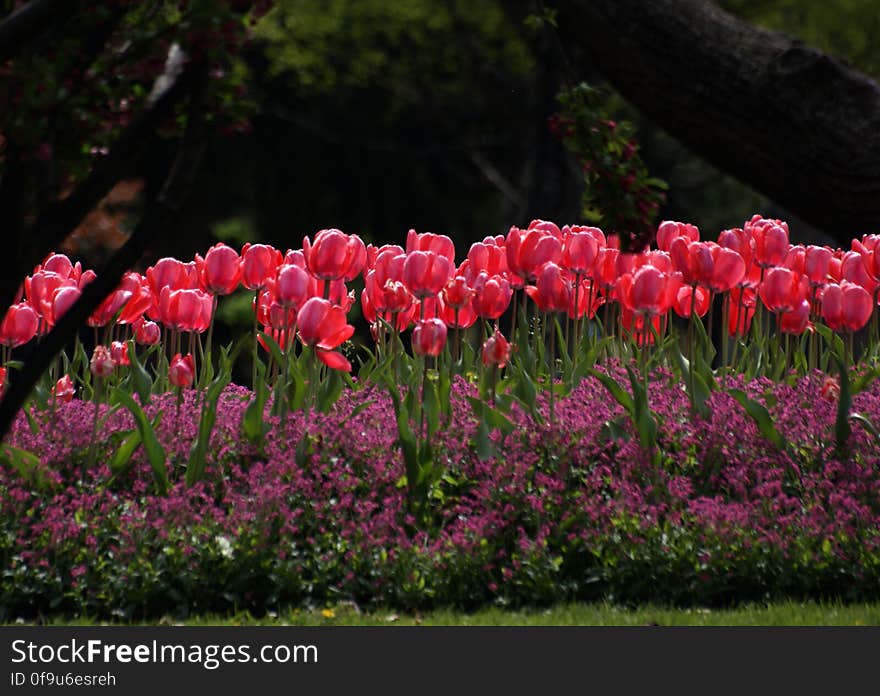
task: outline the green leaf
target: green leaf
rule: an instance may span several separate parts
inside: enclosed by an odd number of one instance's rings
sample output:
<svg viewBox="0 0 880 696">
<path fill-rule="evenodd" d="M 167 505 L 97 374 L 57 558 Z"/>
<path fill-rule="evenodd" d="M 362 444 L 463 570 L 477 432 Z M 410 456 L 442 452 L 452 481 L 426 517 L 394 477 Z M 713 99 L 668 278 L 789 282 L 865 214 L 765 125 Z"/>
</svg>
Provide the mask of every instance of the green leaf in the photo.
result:
<svg viewBox="0 0 880 696">
<path fill-rule="evenodd" d="M 488 404 L 475 397 L 467 396 L 467 399 L 481 422 L 486 424 L 487 428 L 500 430 L 504 434 L 508 434 L 514 430 L 515 426 L 509 418 L 499 411 Z"/>
<path fill-rule="evenodd" d="M 429 437 L 439 429 L 440 411 L 440 403 L 435 384 L 429 379 L 423 393 L 422 407 L 424 411 L 427 424 Z"/>
<path fill-rule="evenodd" d="M 242 429 L 245 439 L 256 445 L 261 444 L 268 429 L 265 419 L 265 405 L 268 399 L 268 391 L 265 381 L 266 368 L 263 362 L 258 359 L 257 366 L 257 372 L 258 376 L 255 394 L 245 411 L 242 421 Z"/>
<path fill-rule="evenodd" d="M 210 439 L 216 420 L 216 406 L 220 395 L 231 380 L 231 375 L 228 366 L 224 365 L 217 377 L 210 384 L 202 404 L 198 434 L 196 439 L 191 448 L 187 465 L 186 478 L 187 485 L 192 486 L 203 478 Z"/>
<path fill-rule="evenodd" d="M 863 426 L 868 432 L 874 436 L 880 446 L 880 432 L 866 415 L 859 413 L 852 413 L 848 416 L 850 420 L 857 422 Z"/>
<path fill-rule="evenodd" d="M 114 400 L 123 405 L 132 413 L 146 453 L 153 472 L 154 479 L 157 489 L 161 495 L 166 494 L 169 486 L 166 465 L 166 454 L 155 434 L 154 426 L 150 423 L 142 409 L 129 394 L 118 388 L 113 391 Z"/>
<path fill-rule="evenodd" d="M 140 433 L 136 428 L 127 434 L 109 461 L 108 465 L 114 477 L 122 473 L 127 467 L 135 451 L 142 441 Z"/>
<path fill-rule="evenodd" d="M 761 404 L 755 400 L 750 398 L 744 391 L 736 389 L 731 389 L 727 392 L 743 406 L 750 417 L 754 420 L 760 431 L 771 443 L 779 449 L 783 450 L 787 448 L 787 443 L 774 424 L 768 410 Z"/>
<path fill-rule="evenodd" d="M 482 462 L 492 458 L 495 454 L 495 449 L 489 437 L 489 431 L 486 422 L 481 420 L 478 426 L 475 441 L 477 456 Z"/>
<path fill-rule="evenodd" d="M 323 413 L 327 413 L 332 407 L 341 395 L 343 387 L 343 381 L 340 375 L 339 371 L 330 369 L 327 377 L 322 381 L 318 392 L 317 405 L 318 410 Z"/>
<path fill-rule="evenodd" d="M 149 404 L 151 392 L 153 387 L 153 382 L 137 355 L 137 347 L 134 340 L 128 340 L 129 369 L 131 383 L 139 397 L 143 405 Z"/>
<path fill-rule="evenodd" d="M 635 422 L 636 416 L 633 399 L 617 382 L 613 377 L 598 371 L 593 368 L 589 368 L 587 373 L 599 380 Z"/>
<path fill-rule="evenodd" d="M 0 448 L 0 460 L 19 474 L 24 481 L 33 486 L 39 491 L 48 491 L 53 485 L 52 480 L 48 477 L 40 459 L 29 451 L 4 443 Z"/>
<path fill-rule="evenodd" d="M 259 335 L 262 339 L 270 354 L 275 361 L 277 365 L 283 365 L 284 362 L 283 353 L 280 347 L 271 335 L 264 332 L 259 332 Z"/>
</svg>

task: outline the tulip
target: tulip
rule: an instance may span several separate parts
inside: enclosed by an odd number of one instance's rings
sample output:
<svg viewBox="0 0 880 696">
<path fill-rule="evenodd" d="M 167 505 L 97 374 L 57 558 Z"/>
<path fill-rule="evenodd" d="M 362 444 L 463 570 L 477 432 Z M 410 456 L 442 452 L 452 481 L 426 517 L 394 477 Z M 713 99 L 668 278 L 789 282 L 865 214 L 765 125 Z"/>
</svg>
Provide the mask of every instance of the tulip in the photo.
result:
<svg viewBox="0 0 880 696">
<path fill-rule="evenodd" d="M 687 318 L 691 316 L 691 309 L 693 305 L 693 313 L 700 317 L 704 316 L 708 312 L 710 301 L 708 291 L 701 287 L 696 286 L 694 287 L 682 285 L 677 291 L 674 303 L 672 307 L 677 315 L 683 318 Z"/>
<path fill-rule="evenodd" d="M 132 298 L 132 292 L 127 290 L 116 290 L 105 298 L 95 311 L 91 314 L 87 321 L 88 326 L 93 327 L 102 327 L 111 323 L 122 308 Z"/>
<path fill-rule="evenodd" d="M 191 386 L 194 380 L 195 374 L 195 366 L 193 356 L 189 354 L 183 357 L 180 353 L 176 353 L 169 364 L 169 371 L 168 375 L 170 383 L 174 386 L 180 389 L 187 388 Z"/>
<path fill-rule="evenodd" d="M 597 259 L 600 247 L 595 235 L 585 232 L 571 233 L 565 237 L 562 247 L 562 266 L 575 275 L 590 275 Z"/>
<path fill-rule="evenodd" d="M 787 334 L 800 335 L 809 327 L 810 304 L 808 300 L 803 299 L 790 311 L 784 312 L 780 314 L 780 331 Z"/>
<path fill-rule="evenodd" d="M 114 372 L 116 365 L 110 351 L 106 346 L 98 345 L 94 349 L 90 364 L 90 369 L 93 375 L 98 378 L 106 378 Z"/>
<path fill-rule="evenodd" d="M 55 291 L 48 313 L 47 321 L 53 326 L 69 310 L 82 294 L 79 288 L 72 286 L 62 286 Z"/>
<path fill-rule="evenodd" d="M 265 286 L 269 278 L 274 277 L 278 267 L 282 262 L 281 252 L 271 246 L 262 244 L 251 244 L 247 243 L 243 246 L 240 260 L 241 268 L 241 279 L 243 284 L 247 289 L 256 290 Z"/>
<path fill-rule="evenodd" d="M 145 277 L 135 272 L 129 272 L 124 275 L 119 289 L 131 292 L 131 297 L 122 308 L 117 319 L 118 324 L 134 324 L 143 314 L 152 309 L 154 299 Z"/>
<path fill-rule="evenodd" d="M 865 326 L 870 318 L 873 310 L 873 301 L 868 292 L 860 286 L 844 280 L 840 285 L 830 283 L 824 290 L 821 297 L 821 315 L 826 324 L 834 331 L 857 331 Z"/>
<path fill-rule="evenodd" d="M 69 375 L 65 375 L 58 380 L 52 389 L 52 393 L 56 399 L 60 400 L 63 403 L 69 403 L 72 399 L 75 393 L 75 387 Z"/>
<path fill-rule="evenodd" d="M 345 312 L 339 307 L 322 298 L 312 297 L 303 304 L 297 315 L 298 336 L 303 344 L 315 348 L 319 359 L 330 368 L 350 371 L 351 365 L 340 353 L 332 351 L 351 337 L 355 328 L 347 323 Z"/>
<path fill-rule="evenodd" d="M 167 257 L 161 259 L 153 266 L 147 269 L 146 276 L 149 287 L 155 298 L 159 297 L 163 288 L 174 290 L 189 288 L 189 273 L 187 265 L 175 258 Z"/>
<path fill-rule="evenodd" d="M 418 321 L 414 329 L 412 336 L 412 344 L 413 352 L 418 355 L 437 357 L 445 346 L 447 335 L 447 328 L 444 322 L 436 318 Z"/>
<path fill-rule="evenodd" d="M 450 278 L 455 269 L 447 258 L 432 251 L 417 251 L 407 254 L 403 266 L 403 281 L 414 296 L 420 298 L 439 294 Z"/>
<path fill-rule="evenodd" d="M 208 292 L 214 295 L 227 295 L 235 291 L 241 281 L 242 272 L 239 254 L 230 247 L 222 243 L 218 243 L 210 248 L 203 259 L 197 257 L 202 287 Z"/>
<path fill-rule="evenodd" d="M 764 304 L 771 312 L 776 313 L 792 311 L 800 302 L 803 298 L 798 294 L 799 288 L 799 279 L 796 273 L 787 268 L 781 267 L 774 267 L 768 271 L 759 289 L 760 296 Z"/>
<path fill-rule="evenodd" d="M 128 352 L 128 344 L 125 342 L 115 341 L 111 343 L 110 352 L 114 362 L 117 366 L 128 366 L 130 363 Z"/>
<path fill-rule="evenodd" d="M 308 269 L 315 277 L 321 280 L 353 280 L 363 269 L 366 262 L 366 248 L 362 240 L 356 234 L 348 235 L 337 229 L 326 229 L 318 232 L 313 243 L 306 236 L 303 246 L 303 252 Z"/>
<path fill-rule="evenodd" d="M 511 356 L 511 345 L 496 327 L 495 333 L 484 342 L 482 348 L 482 361 L 485 366 L 496 366 L 500 368 L 504 368 Z"/>
<path fill-rule="evenodd" d="M 498 319 L 507 309 L 512 299 L 513 291 L 509 282 L 501 276 L 490 276 L 482 272 L 475 281 L 474 288 L 475 294 L 472 300 L 471 307 L 477 316 L 486 319 Z"/>
<path fill-rule="evenodd" d="M 625 308 L 635 313 L 656 316 L 664 314 L 671 308 L 677 296 L 681 281 L 679 275 L 665 274 L 654 266 L 649 265 L 638 268 L 633 274 L 625 274 L 619 278 L 617 290 L 621 302 Z"/>
<path fill-rule="evenodd" d="M 730 292 L 728 324 L 728 332 L 731 337 L 744 336 L 749 331 L 756 307 L 756 294 L 753 289 L 746 287 L 735 287 Z"/>
<path fill-rule="evenodd" d="M 208 328 L 213 310 L 213 299 L 208 293 L 195 289 L 171 290 L 167 287 L 162 289 L 159 299 L 158 313 L 160 321 L 168 327 L 179 331 L 196 332 L 201 333 Z"/>
<path fill-rule="evenodd" d="M 471 304 L 466 305 L 462 307 L 454 307 L 447 305 L 441 294 L 439 299 L 440 305 L 437 315 L 446 324 L 448 328 L 456 328 L 461 329 L 468 328 L 476 322 L 477 315 Z"/>
<path fill-rule="evenodd" d="M 477 242 L 472 245 L 465 261 L 459 271 L 466 279 L 469 284 L 473 284 L 474 280 L 479 273 L 485 271 L 489 276 L 496 275 L 505 275 L 509 272 L 504 238 L 502 236 L 500 244 L 490 237 L 483 242 Z"/>
<path fill-rule="evenodd" d="M 827 281 L 832 255 L 832 250 L 827 247 L 822 247 L 811 245 L 806 247 L 804 261 L 804 272 L 813 288 L 824 285 Z"/>
<path fill-rule="evenodd" d="M 419 234 L 413 229 L 409 229 L 407 236 L 405 253 L 408 255 L 415 251 L 428 251 L 444 257 L 449 261 L 450 265 L 454 265 L 455 254 L 454 243 L 448 236 L 435 234 L 428 232 Z"/>
<path fill-rule="evenodd" d="M 0 326 L 0 344 L 11 347 L 16 347 L 29 342 L 37 333 L 39 322 L 39 317 L 31 305 L 25 302 L 21 302 L 10 307 L 7 311 Z"/>
<path fill-rule="evenodd" d="M 444 304 L 454 309 L 459 309 L 470 304 L 476 292 L 469 285 L 464 276 L 456 276 L 449 281 L 443 289 L 441 294 Z"/>
<path fill-rule="evenodd" d="M 542 312 L 559 312 L 568 311 L 571 300 L 571 287 L 567 278 L 563 275 L 563 271 L 556 263 L 546 262 L 537 273 L 536 286 L 527 286 L 525 290 L 528 295 L 536 304 Z"/>
<path fill-rule="evenodd" d="M 838 379 L 831 376 L 827 376 L 824 381 L 820 390 L 820 395 L 823 400 L 831 403 L 835 403 L 838 401 L 840 393 L 840 385 Z"/>
<path fill-rule="evenodd" d="M 273 287 L 275 297 L 282 307 L 298 308 L 310 297 L 316 295 L 317 285 L 313 277 L 305 270 L 297 266 L 289 264 L 284 264 L 279 267 Z"/>
<path fill-rule="evenodd" d="M 0 396 L 2 396 L 5 392 L 7 381 L 8 372 L 7 374 L 7 368 L 0 366 Z"/>
<path fill-rule="evenodd" d="M 142 321 L 135 326 L 133 323 L 135 341 L 139 344 L 148 346 L 157 345 L 160 340 L 160 336 L 161 332 L 159 326 L 153 321 Z"/>
<path fill-rule="evenodd" d="M 699 240 L 699 230 L 695 225 L 673 221 L 662 221 L 658 227 L 656 235 L 656 243 L 658 248 L 665 251 L 669 251 L 671 247 L 672 242 L 679 237 L 683 237 L 687 243 L 691 242 L 695 242 Z"/>
<path fill-rule="evenodd" d="M 788 227 L 769 221 L 763 221 L 767 223 L 752 227 L 755 244 L 755 259 L 757 264 L 764 268 L 768 268 L 780 265 L 788 254 L 789 246 Z"/>
<path fill-rule="evenodd" d="M 710 290 L 715 293 L 721 293 L 726 292 L 739 284 L 746 275 L 746 265 L 742 256 L 734 250 L 715 245 L 711 248 L 713 259 L 713 268 L 711 276 L 707 285 Z"/>
</svg>

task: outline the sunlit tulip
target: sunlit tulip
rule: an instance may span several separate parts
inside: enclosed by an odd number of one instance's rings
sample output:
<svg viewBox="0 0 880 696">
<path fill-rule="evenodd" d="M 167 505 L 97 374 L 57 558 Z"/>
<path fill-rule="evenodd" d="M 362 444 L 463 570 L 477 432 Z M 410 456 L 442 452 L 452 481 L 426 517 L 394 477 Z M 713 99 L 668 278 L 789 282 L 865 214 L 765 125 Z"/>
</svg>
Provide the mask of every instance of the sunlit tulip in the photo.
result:
<svg viewBox="0 0 880 696">
<path fill-rule="evenodd" d="M 435 357 L 439 355 L 445 345 L 447 336 L 447 328 L 444 322 L 436 318 L 422 320 L 416 323 L 412 335 L 412 342 L 413 352 L 418 355 L 431 356 Z"/>
<path fill-rule="evenodd" d="M 430 232 L 421 233 L 417 233 L 414 229 L 410 229 L 407 234 L 406 247 L 405 251 L 407 255 L 415 251 L 429 251 L 445 258 L 449 261 L 450 265 L 454 265 L 455 255 L 454 243 L 448 236 L 435 234 Z"/>
<path fill-rule="evenodd" d="M 570 233 L 564 238 L 562 246 L 562 266 L 572 273 L 579 275 L 587 275 L 591 273 L 598 257 L 600 247 L 596 237 L 592 234 L 584 232 Z"/>
<path fill-rule="evenodd" d="M 745 336 L 750 330 L 751 322 L 756 310 L 757 295 L 754 289 L 747 287 L 735 287 L 730 292 L 728 322 L 728 332 L 731 337 Z"/>
<path fill-rule="evenodd" d="M 658 227 L 656 235 L 656 244 L 658 248 L 665 251 L 669 251 L 672 243 L 676 238 L 683 237 L 687 243 L 699 241 L 699 230 L 695 225 L 673 221 L 662 221 Z"/>
<path fill-rule="evenodd" d="M 511 353 L 511 345 L 497 328 L 494 334 L 483 343 L 481 357 L 483 364 L 487 366 L 496 366 L 500 368 L 504 367 L 510 359 Z"/>
<path fill-rule="evenodd" d="M 498 319 L 507 309 L 511 302 L 513 291 L 508 280 L 500 276 L 489 276 L 485 273 L 481 273 L 474 282 L 474 290 L 475 294 L 472 300 L 471 307 L 478 317 L 491 320 Z"/>
<path fill-rule="evenodd" d="M 196 332 L 200 333 L 206 330 L 210 323 L 213 306 L 213 299 L 207 292 L 196 289 L 171 290 L 167 287 L 162 290 L 159 299 L 158 314 L 160 321 L 168 327 L 179 331 Z"/>
<path fill-rule="evenodd" d="M 358 235 L 348 235 L 337 229 L 326 229 L 318 232 L 313 243 L 307 236 L 304 240 L 303 252 L 308 269 L 316 278 L 323 280 L 353 280 L 363 269 L 366 262 L 366 247 Z"/>
<path fill-rule="evenodd" d="M 755 243 L 755 261 L 760 267 L 768 268 L 779 265 L 784 261 L 789 249 L 789 237 L 787 227 L 772 221 L 763 221 L 762 224 L 753 224 L 750 229 L 752 230 Z"/>
<path fill-rule="evenodd" d="M 25 302 L 21 302 L 10 307 L 7 311 L 0 325 L 0 343 L 6 346 L 15 347 L 28 343 L 36 334 L 39 322 L 39 318 L 31 305 Z"/>
<path fill-rule="evenodd" d="M 272 289 L 276 299 L 282 307 L 298 308 L 310 297 L 315 295 L 317 290 L 317 284 L 308 271 L 297 266 L 289 264 L 285 264 L 280 266 Z"/>
<path fill-rule="evenodd" d="M 244 286 L 252 291 L 266 286 L 268 279 L 275 276 L 278 268 L 282 262 L 282 255 L 280 251 L 271 246 L 262 244 L 252 244 L 246 243 L 242 249 L 240 264 L 241 264 L 241 279 Z"/>
<path fill-rule="evenodd" d="M 203 260 L 197 257 L 197 264 L 203 289 L 214 295 L 228 295 L 235 291 L 240 284 L 242 272 L 239 254 L 232 248 L 222 243 L 218 243 L 211 247 L 206 254 Z"/>
<path fill-rule="evenodd" d="M 464 276 L 456 276 L 449 281 L 443 289 L 441 294 L 444 304 L 452 308 L 461 308 L 470 304 L 475 294 L 474 288 L 470 287 Z"/>
<path fill-rule="evenodd" d="M 135 328 L 134 338 L 137 344 L 150 346 L 159 344 L 161 335 L 161 331 L 158 325 L 152 321 L 144 321 L 142 319 L 140 323 L 131 325 Z"/>
<path fill-rule="evenodd" d="M 110 351 L 106 346 L 98 345 L 94 349 L 90 363 L 90 370 L 95 377 L 102 378 L 106 378 L 114 372 L 116 365 Z"/>
<path fill-rule="evenodd" d="M 696 316 L 703 317 L 708 311 L 710 302 L 709 299 L 709 292 L 703 287 L 682 285 L 677 291 L 673 305 L 673 309 L 677 315 L 683 318 L 690 318 L 693 306 L 693 312 Z"/>
<path fill-rule="evenodd" d="M 354 327 L 348 324 L 345 312 L 339 307 L 322 298 L 312 297 L 303 304 L 297 315 L 298 336 L 303 344 L 315 348 L 319 359 L 333 369 L 350 371 L 351 366 L 345 356 L 333 350 L 350 338 L 354 331 Z"/>
<path fill-rule="evenodd" d="M 830 267 L 830 263 L 832 256 L 832 250 L 827 247 L 821 247 L 813 245 L 808 245 L 805 250 L 804 265 L 804 273 L 813 287 L 820 286 L 826 283 Z"/>
<path fill-rule="evenodd" d="M 107 325 L 113 321 L 117 314 L 122 308 L 132 297 L 132 293 L 127 290 L 116 290 L 106 297 L 98 307 L 89 317 L 86 324 L 91 327 L 102 327 Z"/>
<path fill-rule="evenodd" d="M 432 251 L 413 251 L 406 256 L 403 266 L 403 281 L 414 296 L 420 298 L 439 294 L 450 278 L 455 269 L 447 258 Z"/>
<path fill-rule="evenodd" d="M 809 326 L 810 304 L 808 300 L 803 299 L 790 311 L 784 312 L 780 314 L 780 331 L 786 334 L 801 335 Z"/>
<path fill-rule="evenodd" d="M 51 391 L 55 398 L 64 403 L 69 403 L 72 399 L 75 393 L 75 387 L 72 380 L 69 375 L 65 375 L 56 381 L 56 382 Z"/>
<path fill-rule="evenodd" d="M 78 287 L 72 286 L 64 286 L 57 289 L 54 294 L 48 316 L 49 323 L 53 325 L 69 310 L 82 294 Z"/>
<path fill-rule="evenodd" d="M 570 282 L 565 276 L 563 271 L 556 263 L 548 262 L 543 265 L 537 274 L 536 284 L 525 288 L 526 292 L 542 312 L 559 312 L 568 311 L 572 292 Z"/>
<path fill-rule="evenodd" d="M 870 318 L 873 310 L 873 301 L 868 292 L 860 286 L 844 280 L 840 285 L 830 284 L 824 288 L 821 298 L 821 315 L 826 324 L 834 331 L 857 331 L 865 326 Z"/>
<path fill-rule="evenodd" d="M 170 362 L 168 375 L 170 383 L 174 386 L 181 389 L 190 387 L 194 381 L 195 373 L 195 366 L 193 356 L 189 354 L 183 357 L 180 353 L 176 353 Z"/>
<path fill-rule="evenodd" d="M 781 267 L 773 267 L 767 272 L 759 290 L 760 297 L 767 309 L 774 313 L 787 312 L 793 310 L 804 298 L 799 293 L 799 279 L 796 273 L 787 268 Z"/>
</svg>

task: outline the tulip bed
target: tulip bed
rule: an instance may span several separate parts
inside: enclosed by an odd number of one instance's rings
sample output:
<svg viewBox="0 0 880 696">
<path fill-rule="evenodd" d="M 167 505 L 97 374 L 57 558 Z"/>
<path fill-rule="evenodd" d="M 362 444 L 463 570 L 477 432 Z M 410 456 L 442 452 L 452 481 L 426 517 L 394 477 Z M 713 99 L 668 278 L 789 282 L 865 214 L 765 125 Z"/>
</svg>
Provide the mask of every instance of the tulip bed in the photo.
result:
<svg viewBox="0 0 880 696">
<path fill-rule="evenodd" d="M 124 618 L 321 604 L 341 600 L 399 608 L 541 604 L 572 600 L 722 604 L 774 598 L 880 599 L 880 394 L 876 307 L 880 272 L 877 236 L 854 240 L 850 251 L 790 245 L 785 223 L 757 217 L 704 243 L 693 225 L 664 221 L 657 230 L 657 249 L 623 254 L 599 229 L 540 222 L 473 245 L 459 265 L 448 237 L 410 232 L 406 246 L 367 247 L 357 236 L 327 229 L 285 254 L 266 245 L 216 246 L 190 263 L 164 258 L 142 275 L 133 271 L 91 317 L 95 345 L 79 337 L 35 390 L 2 447 L 0 474 L 0 605 L 3 618 L 65 612 Z M 46 333 L 94 275 L 60 255 L 52 255 L 23 283 L 23 296 L 0 324 L 4 369 L 16 369 L 16 350 Z M 217 302 L 243 287 L 253 295 L 254 331 L 231 347 L 211 346 Z M 374 343 L 355 347 L 349 318 L 355 282 Z M 234 364 L 250 355 L 251 381 L 244 387 L 231 383 Z"/>
</svg>

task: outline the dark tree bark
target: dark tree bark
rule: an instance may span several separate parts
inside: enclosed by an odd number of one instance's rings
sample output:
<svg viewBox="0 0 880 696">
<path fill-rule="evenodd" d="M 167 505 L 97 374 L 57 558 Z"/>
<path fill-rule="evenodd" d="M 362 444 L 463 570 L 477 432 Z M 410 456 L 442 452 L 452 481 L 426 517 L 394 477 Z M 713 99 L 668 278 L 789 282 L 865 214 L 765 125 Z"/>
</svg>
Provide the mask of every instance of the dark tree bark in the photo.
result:
<svg viewBox="0 0 880 696">
<path fill-rule="evenodd" d="M 0 62 L 4 62 L 17 54 L 30 42 L 50 25 L 73 14 L 78 7 L 79 3 L 72 0 L 33 0 L 5 18 L 0 23 Z"/>
<path fill-rule="evenodd" d="M 93 281 L 84 287 L 82 295 L 55 325 L 20 371 L 10 371 L 8 387 L 0 404 L 0 442 L 5 437 L 34 386 L 61 350 L 72 341 L 77 332 L 106 297 L 117 288 L 122 276 L 140 260 L 146 247 L 174 229 L 173 222 L 178 215 L 191 188 L 204 153 L 207 139 L 203 100 L 208 71 L 203 63 L 179 77 L 177 84 L 187 86 L 190 99 L 187 127 L 182 137 L 176 158 L 157 198 L 149 204 L 135 229 L 122 247 L 118 249 Z M 169 87 L 165 96 L 172 90 L 181 87 Z"/>
<path fill-rule="evenodd" d="M 559 29 L 565 46 L 576 57 L 596 65 L 606 78 L 630 102 L 692 150 L 842 242 L 880 227 L 880 88 L 873 80 L 823 53 L 783 35 L 748 25 L 704 0 L 559 0 Z"/>
</svg>

